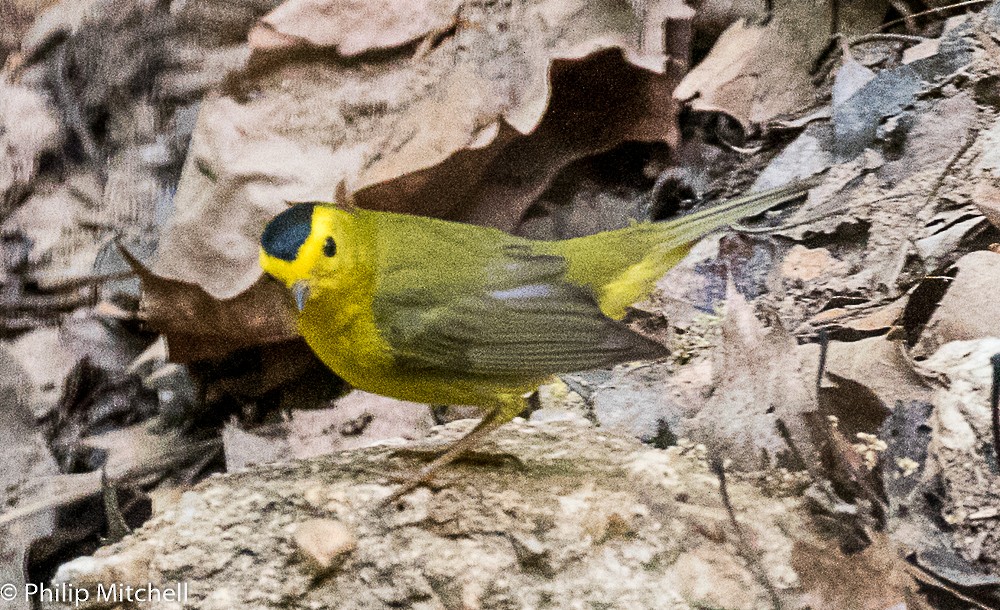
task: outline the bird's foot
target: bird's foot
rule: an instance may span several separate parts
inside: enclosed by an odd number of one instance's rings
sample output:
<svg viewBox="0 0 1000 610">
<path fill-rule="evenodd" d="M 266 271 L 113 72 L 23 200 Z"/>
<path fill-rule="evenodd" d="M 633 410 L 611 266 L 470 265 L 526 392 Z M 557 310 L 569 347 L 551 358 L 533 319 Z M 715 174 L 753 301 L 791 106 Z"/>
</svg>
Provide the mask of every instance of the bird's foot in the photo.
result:
<svg viewBox="0 0 1000 610">
<path fill-rule="evenodd" d="M 487 465 L 514 461 L 523 468 L 523 464 L 515 457 L 504 454 L 476 454 L 470 452 L 481 440 L 522 411 L 524 407 L 524 399 L 517 395 L 509 395 L 496 407 L 489 411 L 477 425 L 470 432 L 437 455 L 426 465 L 379 503 L 379 508 L 383 509 L 418 487 L 427 484 L 438 470 L 464 456 L 471 456 L 472 462 Z"/>
</svg>

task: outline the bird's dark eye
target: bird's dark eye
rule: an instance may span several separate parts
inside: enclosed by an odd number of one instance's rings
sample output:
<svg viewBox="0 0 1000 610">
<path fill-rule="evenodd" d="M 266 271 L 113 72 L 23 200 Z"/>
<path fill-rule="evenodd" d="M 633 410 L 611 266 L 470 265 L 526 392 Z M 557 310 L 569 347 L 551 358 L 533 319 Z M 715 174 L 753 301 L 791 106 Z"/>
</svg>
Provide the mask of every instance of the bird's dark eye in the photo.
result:
<svg viewBox="0 0 1000 610">
<path fill-rule="evenodd" d="M 323 252 L 325 256 L 329 257 L 333 257 L 336 253 L 336 243 L 332 237 L 327 237 L 324 244 L 323 248 Z"/>
</svg>

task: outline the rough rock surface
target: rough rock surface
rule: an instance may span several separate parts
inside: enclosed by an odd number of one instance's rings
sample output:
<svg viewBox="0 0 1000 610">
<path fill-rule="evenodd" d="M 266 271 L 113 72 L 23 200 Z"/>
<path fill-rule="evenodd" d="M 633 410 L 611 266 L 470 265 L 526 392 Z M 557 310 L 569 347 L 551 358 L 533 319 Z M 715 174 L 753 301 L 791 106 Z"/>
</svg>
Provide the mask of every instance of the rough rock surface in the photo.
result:
<svg viewBox="0 0 1000 610">
<path fill-rule="evenodd" d="M 801 601 L 797 576 L 790 566 L 794 539 L 810 539 L 798 498 L 770 498 L 740 481 L 729 481 L 729 493 L 749 548 L 742 548 L 720 497 L 718 480 L 706 466 L 703 449 L 689 444 L 660 451 L 578 422 L 515 422 L 503 427 L 482 450 L 518 456 L 490 466 L 466 460 L 438 476 L 433 489 L 422 488 L 381 512 L 375 507 L 393 489 L 394 477 L 419 465 L 414 456 L 394 453 L 397 447 L 383 445 L 316 459 L 259 467 L 206 480 L 125 540 L 62 566 L 54 581 L 95 588 L 97 583 L 168 586 L 179 581 L 188 583 L 187 608 L 633 608 L 771 608 L 771 601 L 753 566 L 764 566 L 771 584 L 792 608 Z M 295 532 L 302 523 L 317 519 L 340 522 L 357 541 L 335 569 L 317 577 L 297 547 Z M 427 445 L 455 438 L 472 424 L 466 420 L 438 428 Z M 161 602 L 151 607 L 180 608 L 180 604 Z"/>
</svg>

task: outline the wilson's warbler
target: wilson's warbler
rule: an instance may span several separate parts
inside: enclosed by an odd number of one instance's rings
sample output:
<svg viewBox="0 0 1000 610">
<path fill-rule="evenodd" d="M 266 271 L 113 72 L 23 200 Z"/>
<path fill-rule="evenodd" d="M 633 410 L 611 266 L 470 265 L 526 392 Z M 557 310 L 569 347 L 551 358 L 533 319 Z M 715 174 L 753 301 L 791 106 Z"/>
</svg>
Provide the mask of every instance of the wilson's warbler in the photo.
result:
<svg viewBox="0 0 1000 610">
<path fill-rule="evenodd" d="M 533 241 L 488 228 L 429 218 L 319 203 L 296 204 L 272 219 L 261 236 L 260 263 L 264 270 L 291 289 L 300 312 L 298 323 L 302 336 L 325 364 L 355 388 L 399 399 L 432 404 L 475 405 L 485 416 L 474 430 L 450 448 L 395 494 L 394 498 L 427 480 L 436 469 L 454 459 L 489 432 L 518 415 L 525 408 L 525 396 L 556 373 L 607 367 L 624 361 L 658 358 L 666 348 L 630 330 L 622 321 L 628 306 L 647 297 L 658 279 L 684 257 L 698 239 L 714 230 L 802 195 L 810 185 L 802 183 L 750 195 L 668 222 L 634 224 L 627 228 L 561 241 Z"/>
</svg>

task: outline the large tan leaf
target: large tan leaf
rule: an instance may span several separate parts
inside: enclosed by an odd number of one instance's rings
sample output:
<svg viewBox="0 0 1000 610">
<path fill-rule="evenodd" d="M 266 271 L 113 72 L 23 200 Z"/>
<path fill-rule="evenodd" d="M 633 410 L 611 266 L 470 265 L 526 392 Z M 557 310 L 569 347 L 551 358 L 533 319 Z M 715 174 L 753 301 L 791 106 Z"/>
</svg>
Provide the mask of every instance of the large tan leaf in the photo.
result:
<svg viewBox="0 0 1000 610">
<path fill-rule="evenodd" d="M 780 431 L 779 422 L 787 429 L 797 450 L 810 458 L 815 452 L 805 418 L 818 409 L 815 381 L 819 352 L 816 345 L 797 345 L 795 337 L 772 315 L 767 326 L 743 296 L 730 287 L 730 295 L 726 302 L 726 318 L 721 327 L 722 341 L 715 351 L 713 363 L 714 388 L 698 413 L 685 423 L 680 433 L 687 437 L 704 441 L 721 454 L 733 459 L 737 466 L 744 469 L 765 468 L 774 463 L 785 465 L 795 463 L 788 441 Z"/>
<path fill-rule="evenodd" d="M 957 272 L 923 330 L 914 350 L 919 355 L 930 355 L 949 342 L 976 340 L 1000 334 L 997 322 L 1000 311 L 1000 254 L 987 251 L 976 251 L 963 256 L 956 264 Z"/>
<path fill-rule="evenodd" d="M 642 12 L 625 3 L 596 3 L 587 1 L 519 0 L 502 9 L 479 2 L 424 2 L 417 4 L 378 3 L 361 9 L 356 1 L 288 2 L 263 19 L 250 38 L 256 49 L 249 68 L 204 102 L 175 201 L 175 207 L 152 269 L 161 277 L 197 286 L 216 299 L 231 298 L 247 290 L 266 290 L 257 262 L 258 237 L 265 223 L 290 201 L 331 200 L 338 184 L 344 180 L 362 207 L 421 213 L 514 229 L 524 212 L 566 163 L 628 141 L 676 141 L 676 107 L 669 95 L 684 66 L 684 58 L 667 56 L 662 23 L 686 34 L 692 11 L 679 0 L 648 2 Z M 149 318 L 158 327 L 188 327 L 198 308 L 152 306 L 167 318 Z M 284 302 L 263 296 L 256 316 L 286 316 Z M 362 19 L 368 27 L 348 27 Z"/>
<path fill-rule="evenodd" d="M 403 2 L 388 0 L 288 0 L 265 17 L 249 35 L 251 46 L 259 50 L 309 46 L 334 48 L 338 54 L 348 57 L 379 48 L 392 48 L 418 40 L 433 32 L 449 28 L 462 0 L 410 0 Z"/>
</svg>

